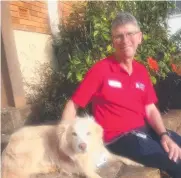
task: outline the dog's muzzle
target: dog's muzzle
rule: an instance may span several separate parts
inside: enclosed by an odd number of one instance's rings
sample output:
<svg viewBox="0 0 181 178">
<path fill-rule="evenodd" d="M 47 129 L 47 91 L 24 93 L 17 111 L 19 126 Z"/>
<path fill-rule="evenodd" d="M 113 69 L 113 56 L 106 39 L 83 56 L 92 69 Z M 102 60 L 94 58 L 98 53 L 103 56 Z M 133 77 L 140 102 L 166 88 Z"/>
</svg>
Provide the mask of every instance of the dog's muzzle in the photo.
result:
<svg viewBox="0 0 181 178">
<path fill-rule="evenodd" d="M 87 147 L 86 143 L 80 143 L 78 146 L 80 150 L 85 151 Z"/>
</svg>

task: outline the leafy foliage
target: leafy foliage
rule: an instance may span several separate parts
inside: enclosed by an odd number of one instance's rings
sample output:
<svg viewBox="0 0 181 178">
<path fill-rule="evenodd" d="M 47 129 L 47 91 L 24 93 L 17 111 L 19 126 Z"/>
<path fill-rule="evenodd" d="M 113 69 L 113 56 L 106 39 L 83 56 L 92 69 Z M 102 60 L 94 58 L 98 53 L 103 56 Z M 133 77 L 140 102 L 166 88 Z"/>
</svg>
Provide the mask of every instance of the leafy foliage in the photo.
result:
<svg viewBox="0 0 181 178">
<path fill-rule="evenodd" d="M 60 38 L 55 38 L 56 44 L 54 47 L 58 49 L 62 49 L 66 48 L 66 53 L 69 54 L 64 65 L 66 65 L 64 73 L 66 73 L 67 79 L 75 83 L 80 82 L 87 71 L 95 62 L 110 54 L 114 51 L 111 44 L 111 22 L 112 20 L 120 10 L 130 12 L 137 18 L 140 23 L 140 26 L 143 33 L 143 44 L 139 48 L 135 58 L 146 66 L 150 73 L 153 83 L 156 83 L 157 78 L 166 78 L 167 73 L 171 71 L 170 61 L 172 53 L 176 52 L 176 47 L 173 41 L 168 39 L 167 28 L 167 17 L 168 11 L 172 6 L 172 2 L 162 1 L 148 1 L 150 2 L 142 1 L 120 1 L 104 2 L 89 2 L 73 7 L 76 9 L 69 17 L 66 24 L 62 24 Z M 159 70 L 157 71 L 153 70 L 151 66 L 149 66 L 148 59 L 150 57 L 157 59 Z M 61 53 L 57 54 L 57 59 L 62 62 Z M 163 54 L 161 60 L 158 56 L 159 52 Z M 78 20 L 79 18 L 79 24 L 77 25 Z"/>
<path fill-rule="evenodd" d="M 71 95 L 90 67 L 99 60 L 111 54 L 115 50 L 112 48 L 111 37 L 111 22 L 118 12 L 125 11 L 132 13 L 140 23 L 140 27 L 143 34 L 143 43 L 139 47 L 135 58 L 147 67 L 154 85 L 160 78 L 165 78 L 168 72 L 173 71 L 170 64 L 172 54 L 176 52 L 177 48 L 173 40 L 169 40 L 167 32 L 167 16 L 169 8 L 172 7 L 172 3 L 168 1 L 87 1 L 83 2 L 79 2 L 73 7 L 74 11 L 70 15 L 60 26 L 60 33 L 53 37 L 53 46 L 57 64 L 57 70 L 50 77 L 44 90 L 48 90 L 48 98 L 43 99 L 42 103 L 47 103 L 59 109 L 55 111 L 53 108 L 51 111 L 45 107 L 48 117 L 52 112 L 54 117 L 59 118 L 60 113 L 59 110 L 63 107 L 65 102 Z M 55 77 L 57 73 L 59 77 Z"/>
</svg>

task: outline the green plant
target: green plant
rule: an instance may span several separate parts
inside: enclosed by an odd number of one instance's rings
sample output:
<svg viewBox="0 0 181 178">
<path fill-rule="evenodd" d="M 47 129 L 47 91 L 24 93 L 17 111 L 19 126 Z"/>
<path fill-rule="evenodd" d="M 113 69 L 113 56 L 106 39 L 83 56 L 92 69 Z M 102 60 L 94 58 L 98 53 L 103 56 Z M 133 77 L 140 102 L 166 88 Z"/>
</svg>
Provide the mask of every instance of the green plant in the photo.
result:
<svg viewBox="0 0 181 178">
<path fill-rule="evenodd" d="M 123 11 L 128 11 L 132 13 L 138 20 L 140 22 L 140 26 L 143 33 L 143 44 L 139 47 L 136 57 L 135 55 L 136 60 L 137 60 L 145 65 L 150 73 L 153 83 L 156 83 L 157 79 L 166 77 L 167 73 L 171 71 L 170 63 L 171 55 L 176 51 L 176 47 L 173 41 L 169 40 L 167 32 L 167 16 L 169 8 L 172 7 L 172 3 L 165 1 L 162 2 L 158 1 L 151 1 L 147 2 L 139 1 L 124 1 L 102 2 L 88 2 L 78 6 L 74 6 L 75 10 L 69 17 L 66 24 L 62 24 L 61 29 L 60 38 L 55 38 L 55 43 L 59 45 L 54 45 L 55 48 L 63 49 L 66 48 L 66 52 L 68 55 L 65 63 L 63 64 L 66 66 L 64 72 L 66 75 L 68 80 L 71 80 L 71 82 L 77 83 L 82 80 L 84 75 L 91 66 L 97 61 L 112 53 L 114 49 L 112 48 L 111 43 L 111 22 L 112 20 L 120 10 Z M 155 58 L 160 51 L 164 54 L 162 58 L 158 61 L 159 71 L 152 70 L 149 65 L 148 60 L 149 57 Z M 62 60 L 61 53 L 57 54 L 59 61 Z M 68 24 L 72 24 L 71 28 L 67 25 Z M 75 25 L 78 21 L 79 18 L 79 24 Z"/>
<path fill-rule="evenodd" d="M 114 50 L 111 44 L 111 21 L 119 11 L 127 11 L 133 14 L 140 23 L 140 27 L 143 34 L 143 44 L 138 49 L 135 59 L 144 64 L 148 69 L 151 79 L 154 84 L 161 78 L 165 78 L 168 72 L 172 71 L 170 63 L 172 55 L 176 50 L 175 41 L 169 40 L 167 32 L 167 16 L 169 8 L 172 7 L 172 3 L 168 1 L 84 1 L 86 2 L 79 3 L 73 7 L 73 11 L 67 19 L 59 26 L 60 32 L 58 35 L 52 37 L 53 39 L 53 47 L 56 58 L 57 66 L 57 70 L 49 78 L 45 90 L 48 91 L 45 95 L 49 97 L 44 97 L 42 101 L 43 105 L 50 106 L 52 107 L 51 113 L 58 118 L 66 101 L 74 91 L 76 87 L 83 78 L 85 74 L 94 63 L 111 54 Z M 47 111 L 47 107 L 45 107 L 44 111 Z M 158 56 L 161 52 L 161 57 Z"/>
</svg>

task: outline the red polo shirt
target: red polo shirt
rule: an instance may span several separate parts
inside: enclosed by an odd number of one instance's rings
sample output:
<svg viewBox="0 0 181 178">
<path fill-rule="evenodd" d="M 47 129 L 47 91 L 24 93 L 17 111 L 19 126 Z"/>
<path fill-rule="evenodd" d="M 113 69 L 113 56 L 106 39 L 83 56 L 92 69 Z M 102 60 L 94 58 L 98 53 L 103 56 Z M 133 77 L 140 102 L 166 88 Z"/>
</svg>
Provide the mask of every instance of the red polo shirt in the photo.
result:
<svg viewBox="0 0 181 178">
<path fill-rule="evenodd" d="M 75 92 L 72 97 L 73 102 L 82 107 L 84 107 L 90 102 L 92 102 L 93 114 L 96 120 L 104 129 L 104 141 L 108 142 L 121 134 L 130 130 L 144 125 L 145 110 L 144 109 L 145 105 L 157 102 L 157 98 L 153 87 L 146 69 L 143 65 L 133 60 L 133 71 L 130 76 L 120 65 L 117 60 L 115 60 L 114 56 L 110 56 L 104 59 L 103 59 L 98 62 L 88 71 L 83 80 Z"/>
</svg>

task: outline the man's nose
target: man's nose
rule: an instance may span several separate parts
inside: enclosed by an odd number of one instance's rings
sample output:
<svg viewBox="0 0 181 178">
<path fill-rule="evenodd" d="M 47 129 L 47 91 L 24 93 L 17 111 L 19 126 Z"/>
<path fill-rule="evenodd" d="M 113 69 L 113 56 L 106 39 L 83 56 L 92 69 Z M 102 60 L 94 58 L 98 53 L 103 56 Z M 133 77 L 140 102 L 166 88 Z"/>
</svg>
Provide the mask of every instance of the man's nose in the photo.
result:
<svg viewBox="0 0 181 178">
<path fill-rule="evenodd" d="M 124 43 L 128 41 L 129 41 L 128 36 L 127 35 L 123 35 L 122 38 L 122 42 Z"/>
</svg>

